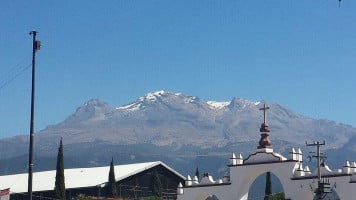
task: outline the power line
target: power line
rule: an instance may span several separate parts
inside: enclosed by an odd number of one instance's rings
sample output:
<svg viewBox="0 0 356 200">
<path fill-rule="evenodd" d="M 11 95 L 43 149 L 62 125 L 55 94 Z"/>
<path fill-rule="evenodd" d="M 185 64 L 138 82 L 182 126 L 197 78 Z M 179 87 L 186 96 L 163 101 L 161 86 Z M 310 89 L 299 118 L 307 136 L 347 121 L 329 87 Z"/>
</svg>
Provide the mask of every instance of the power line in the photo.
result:
<svg viewBox="0 0 356 200">
<path fill-rule="evenodd" d="M 6 77 L 4 79 L 1 83 L 0 81 L 0 90 L 1 90 L 8 85 L 24 72 L 31 67 L 31 64 L 29 64 L 29 65 L 21 67 L 17 69 L 15 70 L 17 71 L 11 70 L 15 72 L 10 72 L 13 74 L 10 74 Z"/>
<path fill-rule="evenodd" d="M 24 56 L 18 63 L 11 67 L 10 66 L 10 70 L 7 73 L 3 74 L 0 78 L 0 90 L 4 88 L 8 85 L 24 72 L 31 67 L 31 64 L 25 65 L 26 59 L 27 61 L 27 56 Z"/>
</svg>

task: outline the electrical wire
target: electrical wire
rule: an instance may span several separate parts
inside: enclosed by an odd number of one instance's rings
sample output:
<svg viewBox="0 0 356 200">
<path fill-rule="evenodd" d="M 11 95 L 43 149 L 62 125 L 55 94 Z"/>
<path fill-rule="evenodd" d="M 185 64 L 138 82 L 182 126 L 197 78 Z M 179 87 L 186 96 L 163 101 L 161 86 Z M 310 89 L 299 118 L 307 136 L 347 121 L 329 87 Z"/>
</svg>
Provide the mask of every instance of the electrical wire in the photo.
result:
<svg viewBox="0 0 356 200">
<path fill-rule="evenodd" d="M 1 76 L 0 77 L 0 90 L 1 90 L 11 83 L 13 81 L 19 76 L 23 73 L 32 66 L 30 65 L 32 64 L 25 65 L 26 59 L 27 61 L 27 56 L 23 58 L 22 57 L 21 61 L 16 64 L 12 67 L 10 67 L 10 70 L 6 73 Z"/>
<path fill-rule="evenodd" d="M 0 83 L 0 90 L 1 90 L 8 85 L 24 72 L 31 67 L 31 64 L 28 65 L 21 68 L 16 72 L 10 76 L 9 76 L 1 82 Z"/>
</svg>

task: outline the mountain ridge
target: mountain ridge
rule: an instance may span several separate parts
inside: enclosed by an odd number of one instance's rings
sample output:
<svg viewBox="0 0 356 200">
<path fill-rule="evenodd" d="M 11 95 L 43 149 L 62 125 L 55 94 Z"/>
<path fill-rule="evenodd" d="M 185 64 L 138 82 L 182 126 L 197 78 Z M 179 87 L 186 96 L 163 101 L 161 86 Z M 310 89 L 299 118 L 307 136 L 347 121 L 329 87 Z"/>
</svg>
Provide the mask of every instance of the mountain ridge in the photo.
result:
<svg viewBox="0 0 356 200">
<path fill-rule="evenodd" d="M 266 102 L 260 101 L 255 102 L 240 98 L 234 97 L 230 102 L 204 101 L 197 97 L 161 90 L 155 92 L 149 93 L 128 104 L 121 106 L 111 106 L 107 103 L 99 99 L 90 99 L 81 106 L 78 107 L 74 113 L 58 124 L 47 126 L 45 129 L 38 132 L 39 135 L 57 133 L 64 130 L 74 136 L 79 133 L 86 132 L 90 133 L 95 132 L 104 132 L 99 130 L 108 128 L 111 133 L 115 132 L 112 128 L 127 127 L 140 129 L 145 128 L 151 129 L 164 126 L 168 124 L 175 126 L 174 123 L 186 125 L 187 128 L 198 128 L 197 134 L 201 134 L 201 131 L 213 129 L 221 135 L 242 136 L 239 140 L 248 141 L 254 141 L 256 137 L 248 137 L 253 131 L 255 136 L 259 137 L 258 129 L 262 119 L 262 114 L 258 109 Z M 284 140 L 301 144 L 306 141 L 296 141 L 296 136 L 301 137 L 305 136 L 305 139 L 316 140 L 321 138 L 317 136 L 325 136 L 332 139 L 331 143 L 334 149 L 343 145 L 351 136 L 350 132 L 356 132 L 352 126 L 346 125 L 329 120 L 318 119 L 314 119 L 300 115 L 276 103 L 267 103 L 271 108 L 267 114 L 271 130 L 271 137 L 277 137 Z M 339 136 L 337 137 L 325 132 L 324 126 L 338 127 L 342 130 Z M 298 127 L 309 126 L 313 133 L 307 133 Z M 134 134 L 136 130 L 117 131 L 116 133 L 121 134 L 128 131 Z M 317 123 L 320 127 L 314 126 L 310 127 L 312 123 Z M 300 135 L 294 136 L 298 130 Z M 176 134 L 179 129 L 174 129 Z M 91 128 L 95 130 L 84 130 Z M 232 129 L 238 130 L 238 133 Z"/>
</svg>

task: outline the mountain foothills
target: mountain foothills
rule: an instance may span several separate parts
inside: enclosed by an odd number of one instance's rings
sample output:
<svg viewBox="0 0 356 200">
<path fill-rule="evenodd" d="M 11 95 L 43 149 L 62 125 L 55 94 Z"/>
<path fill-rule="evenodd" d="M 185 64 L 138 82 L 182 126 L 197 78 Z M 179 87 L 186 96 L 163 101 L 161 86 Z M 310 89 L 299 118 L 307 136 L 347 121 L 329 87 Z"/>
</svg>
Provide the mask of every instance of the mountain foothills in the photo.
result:
<svg viewBox="0 0 356 200">
<path fill-rule="evenodd" d="M 214 161 L 210 166 L 213 170 L 218 168 L 223 172 L 231 151 L 246 153 L 255 149 L 260 137 L 259 129 L 263 114 L 259 109 L 266 103 L 270 108 L 267 113 L 267 122 L 271 128 L 270 138 L 275 149 L 285 153 L 289 153 L 291 145 L 304 147 L 305 141 L 325 140 L 330 153 L 355 153 L 355 148 L 351 147 L 356 139 L 356 129 L 348 125 L 338 123 L 328 120 L 318 120 L 300 115 L 275 103 L 255 102 L 239 98 L 234 98 L 229 102 L 204 101 L 196 97 L 164 91 L 158 91 L 146 95 L 129 104 L 118 107 L 113 107 L 98 99 L 90 100 L 80 107 L 70 116 L 61 123 L 49 126 L 35 135 L 35 158 L 37 162 L 35 170 L 51 169 L 55 168 L 55 158 L 60 138 L 63 138 L 65 153 L 66 168 L 75 167 L 107 165 L 111 157 L 122 163 L 161 160 L 182 172 L 186 172 L 203 163 Z M 21 135 L 0 140 L 0 160 L 4 163 L 0 167 L 0 174 L 23 172 L 27 170 L 28 135 Z M 346 156 L 342 159 L 351 159 Z"/>
</svg>

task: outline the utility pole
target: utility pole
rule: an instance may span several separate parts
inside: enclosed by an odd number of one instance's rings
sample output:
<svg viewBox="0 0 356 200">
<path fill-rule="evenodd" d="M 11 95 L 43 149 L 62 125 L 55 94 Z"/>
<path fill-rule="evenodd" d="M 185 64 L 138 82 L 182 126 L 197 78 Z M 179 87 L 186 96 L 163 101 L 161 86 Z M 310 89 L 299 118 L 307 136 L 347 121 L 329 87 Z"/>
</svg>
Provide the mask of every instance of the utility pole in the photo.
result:
<svg viewBox="0 0 356 200">
<path fill-rule="evenodd" d="M 320 146 L 326 145 L 324 140 L 322 143 L 318 141 L 316 142 L 314 141 L 311 143 L 306 142 L 306 146 L 316 146 L 317 150 L 316 155 L 312 155 L 312 157 L 317 159 L 317 170 L 318 182 L 318 186 L 315 191 L 317 199 L 317 200 L 321 200 L 325 198 L 326 194 L 331 192 L 330 182 L 329 179 L 326 178 L 322 179 L 321 174 L 321 159 L 326 157 L 325 156 L 324 154 L 320 152 Z"/>
<path fill-rule="evenodd" d="M 31 100 L 31 110 L 30 129 L 30 137 L 29 156 L 28 176 L 28 186 L 29 200 L 32 200 L 32 193 L 33 165 L 34 167 L 33 160 L 33 156 L 34 136 L 34 111 L 35 91 L 35 55 L 37 50 L 39 50 L 41 45 L 40 43 L 41 42 L 36 40 L 37 31 L 31 31 L 29 34 L 33 36 L 33 42 L 32 61 L 32 81 Z"/>
</svg>

